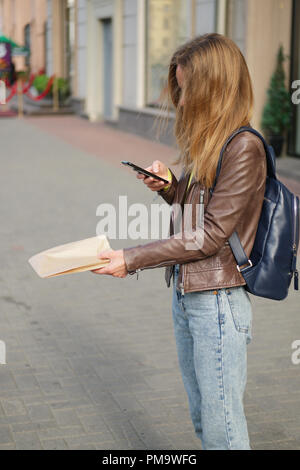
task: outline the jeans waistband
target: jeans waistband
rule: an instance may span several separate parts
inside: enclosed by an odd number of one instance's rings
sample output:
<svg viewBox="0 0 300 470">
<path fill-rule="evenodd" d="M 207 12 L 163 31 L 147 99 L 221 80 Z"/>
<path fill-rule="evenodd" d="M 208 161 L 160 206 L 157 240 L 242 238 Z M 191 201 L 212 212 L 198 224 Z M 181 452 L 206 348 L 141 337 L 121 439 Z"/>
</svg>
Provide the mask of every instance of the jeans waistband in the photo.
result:
<svg viewBox="0 0 300 470">
<path fill-rule="evenodd" d="M 204 291 L 195 291 L 198 292 L 205 292 L 206 294 L 210 294 L 214 295 L 218 293 L 218 291 L 223 291 L 227 293 L 229 293 L 233 290 L 237 290 L 245 287 L 242 285 L 240 286 L 225 287 L 221 288 L 221 287 L 213 289 L 208 289 Z M 174 276 L 179 274 L 180 266 L 180 264 L 176 264 L 175 266 L 174 264 Z"/>
</svg>

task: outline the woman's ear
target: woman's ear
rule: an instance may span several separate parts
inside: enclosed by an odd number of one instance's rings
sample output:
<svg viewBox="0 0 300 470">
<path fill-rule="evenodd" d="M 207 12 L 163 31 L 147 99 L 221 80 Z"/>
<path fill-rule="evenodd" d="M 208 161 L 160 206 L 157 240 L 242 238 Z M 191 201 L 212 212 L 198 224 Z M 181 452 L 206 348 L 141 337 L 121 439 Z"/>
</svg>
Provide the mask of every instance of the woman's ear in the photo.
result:
<svg viewBox="0 0 300 470">
<path fill-rule="evenodd" d="M 184 104 L 184 95 L 183 90 L 181 90 L 181 94 L 180 99 L 178 104 L 180 105 L 178 106 L 183 106 Z"/>
</svg>

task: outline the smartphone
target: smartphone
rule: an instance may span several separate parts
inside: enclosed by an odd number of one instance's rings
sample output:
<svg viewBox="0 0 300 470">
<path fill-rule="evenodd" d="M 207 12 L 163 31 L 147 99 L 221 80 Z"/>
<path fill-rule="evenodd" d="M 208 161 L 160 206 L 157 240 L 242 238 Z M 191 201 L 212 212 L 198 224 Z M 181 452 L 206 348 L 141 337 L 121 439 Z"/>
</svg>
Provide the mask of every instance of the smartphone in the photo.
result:
<svg viewBox="0 0 300 470">
<path fill-rule="evenodd" d="M 146 170 L 128 161 L 122 161 L 121 163 L 125 165 L 129 166 L 135 171 L 149 177 L 153 177 L 155 179 L 162 181 L 167 184 L 171 183 L 167 180 L 162 178 L 157 175 Z"/>
</svg>

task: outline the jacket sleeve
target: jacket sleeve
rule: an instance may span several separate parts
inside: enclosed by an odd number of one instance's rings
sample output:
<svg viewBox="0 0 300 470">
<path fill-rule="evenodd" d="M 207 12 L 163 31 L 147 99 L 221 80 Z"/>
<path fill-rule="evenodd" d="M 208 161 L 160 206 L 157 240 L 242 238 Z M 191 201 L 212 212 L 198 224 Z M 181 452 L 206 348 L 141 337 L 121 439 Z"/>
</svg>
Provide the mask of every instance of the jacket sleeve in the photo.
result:
<svg viewBox="0 0 300 470">
<path fill-rule="evenodd" d="M 176 177 L 172 171 L 173 170 L 168 169 L 168 174 L 171 175 L 171 182 L 169 186 L 158 191 L 156 192 L 170 205 L 172 205 L 176 191 L 177 186 L 178 182 L 176 178 Z"/>
<path fill-rule="evenodd" d="M 263 145 L 255 135 L 254 139 L 241 134 L 239 139 L 233 139 L 224 152 L 220 174 L 213 193 L 205 212 L 203 226 L 193 231 L 185 231 L 176 234 L 167 239 L 156 241 L 130 248 L 124 248 L 124 257 L 128 272 L 133 272 L 137 269 L 141 269 L 149 267 L 160 267 L 175 264 L 181 264 L 202 259 L 216 254 L 235 230 L 237 225 L 241 218 L 245 218 L 248 203 L 263 203 L 257 200 L 257 191 L 262 192 L 266 178 L 266 157 Z"/>
</svg>

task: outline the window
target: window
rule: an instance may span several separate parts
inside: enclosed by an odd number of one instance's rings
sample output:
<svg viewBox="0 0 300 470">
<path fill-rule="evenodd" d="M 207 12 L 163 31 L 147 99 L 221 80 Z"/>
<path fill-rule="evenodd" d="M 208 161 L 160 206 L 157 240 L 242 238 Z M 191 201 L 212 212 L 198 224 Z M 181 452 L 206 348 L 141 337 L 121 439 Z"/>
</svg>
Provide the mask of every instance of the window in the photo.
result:
<svg viewBox="0 0 300 470">
<path fill-rule="evenodd" d="M 246 0 L 227 0 L 226 27 L 226 35 L 234 41 L 240 49 L 243 54 L 245 54 L 245 45 L 246 21 L 247 9 Z"/>
<path fill-rule="evenodd" d="M 146 102 L 147 106 L 158 106 L 158 100 L 167 80 L 169 62 L 173 53 L 178 46 L 189 39 L 190 26 L 188 21 L 189 15 L 189 2 L 186 0 L 146 0 L 146 97 Z"/>
<path fill-rule="evenodd" d="M 169 19 L 166 15 L 163 19 L 163 27 L 164 29 L 168 29 L 169 27 Z"/>
<path fill-rule="evenodd" d="M 294 0 L 293 5 L 293 13 L 292 40 L 291 63 L 291 83 L 297 80 L 300 80 L 300 4 L 298 0 Z M 300 104 L 293 104 L 293 109 L 292 126 L 289 135 L 288 150 L 288 154 L 300 157 Z M 299 84 L 296 89 L 292 89 L 292 93 L 296 92 L 297 96 L 299 100 Z"/>
</svg>

